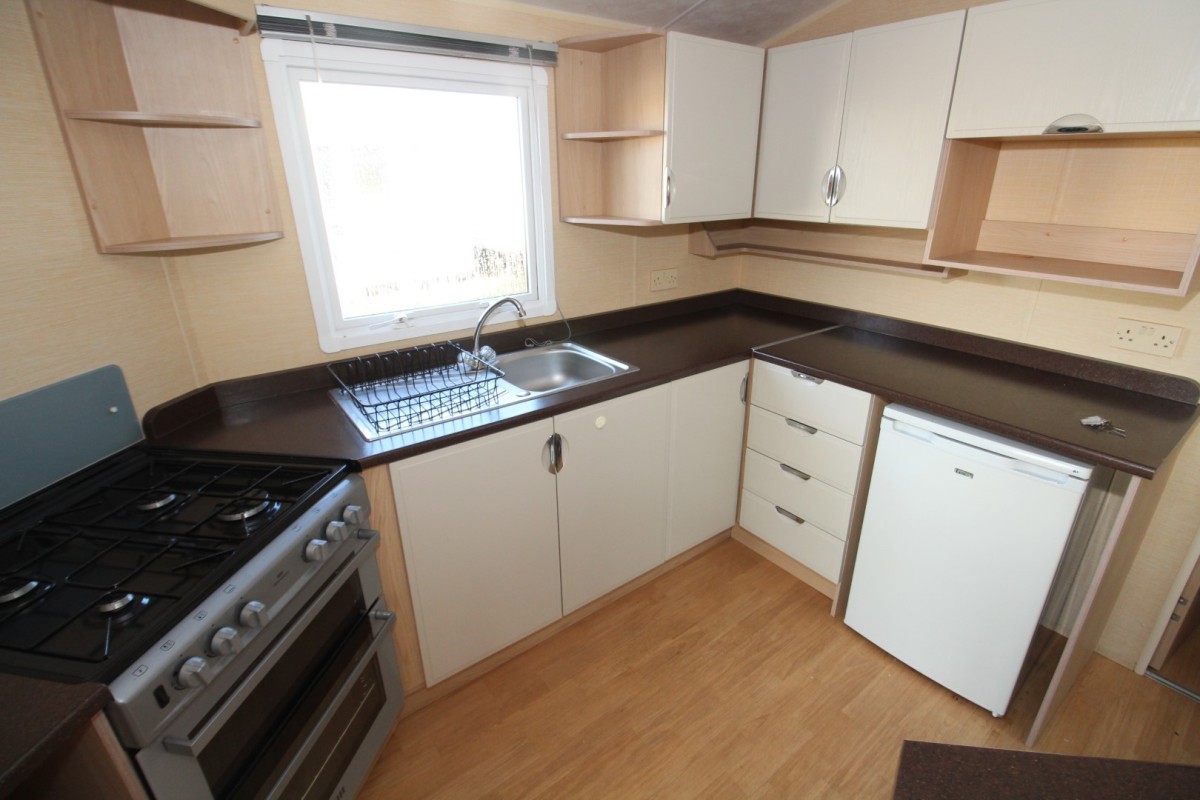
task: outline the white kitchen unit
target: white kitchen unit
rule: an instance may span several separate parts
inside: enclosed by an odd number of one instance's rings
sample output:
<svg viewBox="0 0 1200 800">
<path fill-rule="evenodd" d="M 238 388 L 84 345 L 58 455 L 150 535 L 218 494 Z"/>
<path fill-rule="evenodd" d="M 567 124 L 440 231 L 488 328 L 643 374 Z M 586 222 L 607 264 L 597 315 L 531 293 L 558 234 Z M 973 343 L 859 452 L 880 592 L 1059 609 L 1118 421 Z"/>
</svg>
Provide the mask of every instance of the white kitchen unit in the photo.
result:
<svg viewBox="0 0 1200 800">
<path fill-rule="evenodd" d="M 913 668 L 999 717 L 1006 712 L 1092 469 L 1088 465 L 921 411 L 893 405 L 885 409 L 845 621 L 848 625 Z"/>
<path fill-rule="evenodd" d="M 670 451 L 667 558 L 673 557 L 733 526 L 736 520 L 737 490 L 743 440 L 745 409 L 744 395 L 749 362 L 744 361 L 672 382 L 670 386 Z"/>
<path fill-rule="evenodd" d="M 559 205 L 563 221 L 591 224 L 652 225 L 749 217 L 752 205 L 762 79 L 763 49 L 674 32 L 640 31 L 561 40 L 556 78 L 556 116 L 559 135 Z"/>
<path fill-rule="evenodd" d="M 926 228 L 953 86 L 965 11 L 956 11 L 772 49 L 767 56 L 754 217 L 786 220 L 916 228 Z"/>
<path fill-rule="evenodd" d="M 561 439 L 561 464 L 557 476 L 559 538 L 561 557 L 563 614 L 569 613 L 666 561 L 667 521 L 669 386 L 660 386 L 554 417 L 554 431 Z"/>
<path fill-rule="evenodd" d="M 549 419 L 391 464 L 390 468 L 427 685 L 431 685 L 562 617 L 555 477 L 544 463 L 546 447 L 555 428 Z"/>
<path fill-rule="evenodd" d="M 740 516 L 741 527 L 815 573 L 828 584 L 817 587 L 832 595 L 841 581 L 846 545 L 855 528 L 855 500 L 861 479 L 863 455 L 873 403 L 870 394 L 764 361 L 754 361 Z"/>
<path fill-rule="evenodd" d="M 1049 128 L 1082 129 L 1094 122 L 1110 133 L 1200 130 L 1200 4 L 1192 0 L 1010 0 L 973 7 L 968 14 L 954 96 L 947 131 L 947 137 L 1005 137 L 1043 134 Z"/>
</svg>

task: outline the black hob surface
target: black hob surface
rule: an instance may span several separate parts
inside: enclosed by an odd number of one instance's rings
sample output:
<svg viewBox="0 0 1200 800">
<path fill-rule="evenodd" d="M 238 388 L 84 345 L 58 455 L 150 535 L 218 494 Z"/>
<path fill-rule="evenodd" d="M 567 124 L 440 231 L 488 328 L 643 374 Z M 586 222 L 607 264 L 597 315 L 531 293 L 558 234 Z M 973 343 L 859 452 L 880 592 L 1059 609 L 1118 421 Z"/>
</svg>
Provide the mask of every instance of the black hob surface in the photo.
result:
<svg viewBox="0 0 1200 800">
<path fill-rule="evenodd" d="M 0 668 L 40 677 L 107 682 L 193 608 L 350 469 L 346 464 L 326 461 L 164 451 L 137 446 L 0 511 Z"/>
</svg>

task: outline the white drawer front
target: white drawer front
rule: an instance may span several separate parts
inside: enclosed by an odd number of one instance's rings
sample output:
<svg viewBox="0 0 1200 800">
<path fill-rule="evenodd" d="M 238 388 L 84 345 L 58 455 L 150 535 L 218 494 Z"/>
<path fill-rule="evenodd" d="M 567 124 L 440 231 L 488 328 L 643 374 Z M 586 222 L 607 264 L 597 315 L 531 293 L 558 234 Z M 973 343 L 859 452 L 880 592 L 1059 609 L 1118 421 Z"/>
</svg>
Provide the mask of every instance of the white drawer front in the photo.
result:
<svg viewBox="0 0 1200 800">
<path fill-rule="evenodd" d="M 820 382 L 795 376 L 792 370 L 756 359 L 754 365 L 752 399 L 753 404 L 812 426 L 858 445 L 863 443 L 866 430 L 871 398 L 870 394 L 826 380 Z"/>
<path fill-rule="evenodd" d="M 852 504 L 850 495 L 813 477 L 804 478 L 795 474 L 790 465 L 784 465 L 753 450 L 747 450 L 746 457 L 744 488 L 814 524 L 836 537 L 844 541 L 848 530 Z"/>
<path fill-rule="evenodd" d="M 838 583 L 844 546 L 843 542 L 809 522 L 801 524 L 779 513 L 775 505 L 749 491 L 743 491 L 740 521 L 742 527 L 832 582 Z"/>
<path fill-rule="evenodd" d="M 836 488 L 852 494 L 855 490 L 861 451 L 860 447 L 822 431 L 808 432 L 790 423 L 787 418 L 751 405 L 749 416 L 749 429 L 746 446 L 769 457 L 815 477 Z"/>
</svg>

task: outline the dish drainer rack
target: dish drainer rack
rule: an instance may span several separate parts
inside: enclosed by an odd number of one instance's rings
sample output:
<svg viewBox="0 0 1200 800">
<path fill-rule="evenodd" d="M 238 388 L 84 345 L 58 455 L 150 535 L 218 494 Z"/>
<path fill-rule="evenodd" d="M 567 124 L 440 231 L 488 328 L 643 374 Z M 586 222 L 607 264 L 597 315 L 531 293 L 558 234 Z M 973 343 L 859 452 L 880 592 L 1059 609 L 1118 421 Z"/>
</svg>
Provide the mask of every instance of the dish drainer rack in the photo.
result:
<svg viewBox="0 0 1200 800">
<path fill-rule="evenodd" d="M 501 371 L 482 362 L 467 351 L 451 342 L 401 349 L 329 364 L 328 368 L 338 384 L 340 393 L 352 402 L 366 420 L 379 434 L 392 434 L 460 417 L 495 406 L 499 400 Z M 477 370 L 468 367 L 473 361 L 481 365 Z"/>
</svg>

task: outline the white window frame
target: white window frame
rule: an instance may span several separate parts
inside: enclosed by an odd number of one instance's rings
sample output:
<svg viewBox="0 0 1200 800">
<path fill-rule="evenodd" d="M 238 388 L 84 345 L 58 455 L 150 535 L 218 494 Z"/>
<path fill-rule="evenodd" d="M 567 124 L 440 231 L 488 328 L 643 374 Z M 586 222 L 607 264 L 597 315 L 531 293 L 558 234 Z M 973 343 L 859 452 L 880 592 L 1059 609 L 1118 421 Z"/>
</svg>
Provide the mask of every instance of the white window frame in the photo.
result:
<svg viewBox="0 0 1200 800">
<path fill-rule="evenodd" d="M 328 353 L 469 329 L 492 298 L 433 308 L 343 320 L 305 124 L 300 91 L 301 81 L 325 80 L 394 85 L 396 78 L 458 86 L 471 83 L 511 89 L 522 104 L 522 135 L 527 151 L 524 170 L 527 183 L 528 213 L 527 249 L 531 291 L 517 295 L 529 318 L 555 313 L 548 110 L 548 76 L 545 68 L 531 64 L 507 63 L 353 46 L 263 38 L 261 46 L 305 272 L 321 349 Z M 517 318 L 507 308 L 498 318 Z"/>
</svg>

